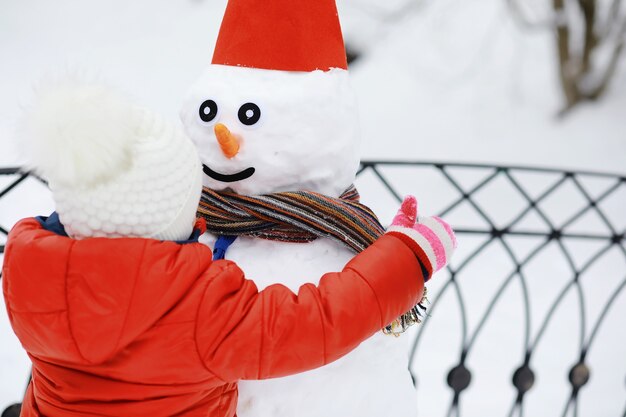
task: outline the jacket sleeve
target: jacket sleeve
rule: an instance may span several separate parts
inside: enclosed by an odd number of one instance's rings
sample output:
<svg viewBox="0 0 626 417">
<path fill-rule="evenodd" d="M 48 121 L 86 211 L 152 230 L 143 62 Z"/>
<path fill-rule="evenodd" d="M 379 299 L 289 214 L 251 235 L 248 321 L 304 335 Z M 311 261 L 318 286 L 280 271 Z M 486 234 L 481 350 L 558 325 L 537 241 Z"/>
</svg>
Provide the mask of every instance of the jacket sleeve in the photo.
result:
<svg viewBox="0 0 626 417">
<path fill-rule="evenodd" d="M 284 376 L 320 367 L 341 357 L 415 305 L 422 296 L 424 283 L 423 270 L 413 251 L 396 237 L 385 235 L 346 265 L 342 272 L 324 274 L 318 286 L 307 284 L 301 286 L 297 295 L 283 285 L 273 285 L 259 292 L 254 282 L 245 279 L 242 271 L 234 263 L 219 261 L 223 269 L 207 286 L 198 311 L 196 334 L 197 348 L 206 368 L 224 381 L 235 381 L 241 379 L 262 379 Z"/>
</svg>

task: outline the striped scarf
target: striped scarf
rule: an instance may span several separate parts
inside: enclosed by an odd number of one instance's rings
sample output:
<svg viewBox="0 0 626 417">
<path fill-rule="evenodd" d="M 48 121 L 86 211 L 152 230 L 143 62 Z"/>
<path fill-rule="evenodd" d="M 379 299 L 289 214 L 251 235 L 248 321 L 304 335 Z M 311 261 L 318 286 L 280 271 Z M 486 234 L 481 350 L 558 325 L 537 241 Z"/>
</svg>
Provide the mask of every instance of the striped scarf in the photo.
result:
<svg viewBox="0 0 626 417">
<path fill-rule="evenodd" d="M 252 236 L 270 240 L 299 243 L 310 242 L 318 238 L 328 238 L 344 244 L 356 253 L 361 252 L 385 232 L 375 214 L 366 206 L 359 202 L 360 196 L 353 184 L 338 199 L 309 191 L 282 192 L 256 196 L 239 195 L 231 192 L 215 191 L 204 187 L 198 213 L 207 221 L 207 231 L 216 235 Z"/>
<path fill-rule="evenodd" d="M 256 196 L 249 196 L 203 188 L 198 214 L 206 220 L 207 230 L 214 235 L 229 236 L 251 236 L 271 240 L 299 243 L 310 242 L 318 238 L 328 238 L 347 246 L 356 253 L 363 251 L 385 232 L 376 215 L 366 206 L 359 202 L 360 196 L 353 184 L 338 198 L 334 198 L 310 191 L 282 192 Z M 396 336 L 404 332 L 411 326 L 420 322 L 426 310 L 426 290 L 422 300 L 409 311 L 384 328 L 383 333 Z"/>
</svg>

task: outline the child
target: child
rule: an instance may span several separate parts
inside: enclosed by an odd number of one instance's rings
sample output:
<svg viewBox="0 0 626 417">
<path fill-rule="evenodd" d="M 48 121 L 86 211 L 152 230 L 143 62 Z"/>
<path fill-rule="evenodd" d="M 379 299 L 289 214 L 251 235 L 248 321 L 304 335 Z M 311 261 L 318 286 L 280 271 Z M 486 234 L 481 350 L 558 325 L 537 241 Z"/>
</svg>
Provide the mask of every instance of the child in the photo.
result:
<svg viewBox="0 0 626 417">
<path fill-rule="evenodd" d="M 238 380 L 277 377 L 313 369 L 336 360 L 415 305 L 422 296 L 424 281 L 445 264 L 455 245 L 453 233 L 446 224 L 429 228 L 416 221 L 416 200 L 407 198 L 390 231 L 349 263 L 342 272 L 325 274 L 319 285 L 305 284 L 297 294 L 277 284 L 260 292 L 235 264 L 224 260 L 212 262 L 211 249 L 197 242 L 203 225 L 194 221 L 201 190 L 201 167 L 193 145 L 186 137 L 148 112 L 136 108 L 102 87 L 67 84 L 44 92 L 28 118 L 27 133 L 36 170 L 49 181 L 58 212 L 50 216 L 20 220 L 9 235 L 4 262 L 3 291 L 11 324 L 33 363 L 33 376 L 23 404 L 22 416 L 235 416 Z"/>
</svg>

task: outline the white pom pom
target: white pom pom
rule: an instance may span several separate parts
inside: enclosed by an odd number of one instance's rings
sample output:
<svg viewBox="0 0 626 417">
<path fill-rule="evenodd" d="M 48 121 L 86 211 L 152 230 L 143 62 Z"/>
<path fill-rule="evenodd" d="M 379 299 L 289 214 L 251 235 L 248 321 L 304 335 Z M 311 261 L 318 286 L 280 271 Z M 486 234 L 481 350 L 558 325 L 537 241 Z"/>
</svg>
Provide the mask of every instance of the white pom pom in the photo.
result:
<svg viewBox="0 0 626 417">
<path fill-rule="evenodd" d="M 29 166 L 53 184 L 72 186 L 90 186 L 100 182 L 105 182 L 130 166 L 132 157 L 132 146 L 136 136 L 137 115 L 132 105 L 122 96 L 108 87 L 82 83 L 71 79 L 40 87 L 34 104 L 26 114 L 23 124 L 23 139 L 30 159 Z"/>
</svg>

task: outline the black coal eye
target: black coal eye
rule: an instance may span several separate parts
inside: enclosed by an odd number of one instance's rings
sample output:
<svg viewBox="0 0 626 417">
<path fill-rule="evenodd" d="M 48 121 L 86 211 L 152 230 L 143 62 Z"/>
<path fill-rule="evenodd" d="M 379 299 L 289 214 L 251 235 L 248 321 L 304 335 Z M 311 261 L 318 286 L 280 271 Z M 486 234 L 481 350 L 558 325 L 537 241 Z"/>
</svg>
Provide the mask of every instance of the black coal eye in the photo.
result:
<svg viewBox="0 0 626 417">
<path fill-rule="evenodd" d="M 218 112 L 218 107 L 215 101 L 211 100 L 206 100 L 200 105 L 199 110 L 199 116 L 202 121 L 206 123 L 212 122 L 217 116 Z"/>
<path fill-rule="evenodd" d="M 238 112 L 238 117 L 241 123 L 247 126 L 251 126 L 255 124 L 260 120 L 261 116 L 261 110 L 258 105 L 250 102 L 249 103 L 243 104 L 240 108 Z"/>
</svg>

